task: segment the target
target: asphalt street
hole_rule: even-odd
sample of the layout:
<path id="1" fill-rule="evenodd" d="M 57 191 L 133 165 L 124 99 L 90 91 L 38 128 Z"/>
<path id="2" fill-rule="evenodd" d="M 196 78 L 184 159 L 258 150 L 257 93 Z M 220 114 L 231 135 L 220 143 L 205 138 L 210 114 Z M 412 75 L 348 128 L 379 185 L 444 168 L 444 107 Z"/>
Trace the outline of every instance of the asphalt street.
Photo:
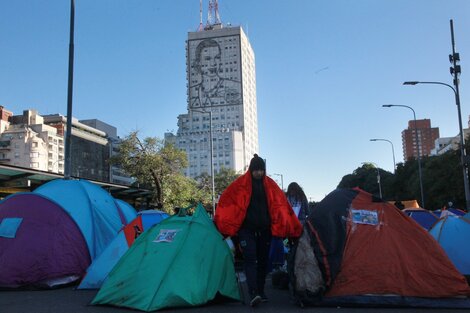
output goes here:
<path id="1" fill-rule="evenodd" d="M 97 290 L 75 290 L 73 286 L 54 290 L 28 291 L 0 291 L 0 313 L 54 313 L 58 312 L 83 313 L 137 312 L 134 310 L 109 306 L 93 306 L 89 304 L 97 293 Z M 267 286 L 269 287 L 266 291 L 270 301 L 260 304 L 257 308 L 252 308 L 241 303 L 236 302 L 232 303 L 214 303 L 198 307 L 160 310 L 160 312 L 197 313 L 216 313 L 221 312 L 225 313 L 246 312 L 250 312 L 255 311 L 260 313 L 265 312 L 275 313 L 288 312 L 314 312 L 318 313 L 335 312 L 347 313 L 352 312 L 357 313 L 361 312 L 372 313 L 384 312 L 388 313 L 403 312 L 410 313 L 427 312 L 431 309 L 399 308 L 356 308 L 334 307 L 312 307 L 302 308 L 295 304 L 290 295 L 288 290 L 282 290 L 273 288 L 271 282 L 268 277 Z M 468 310 L 432 309 L 432 312 L 454 312 L 452 313 L 464 312 L 468 313 Z"/>

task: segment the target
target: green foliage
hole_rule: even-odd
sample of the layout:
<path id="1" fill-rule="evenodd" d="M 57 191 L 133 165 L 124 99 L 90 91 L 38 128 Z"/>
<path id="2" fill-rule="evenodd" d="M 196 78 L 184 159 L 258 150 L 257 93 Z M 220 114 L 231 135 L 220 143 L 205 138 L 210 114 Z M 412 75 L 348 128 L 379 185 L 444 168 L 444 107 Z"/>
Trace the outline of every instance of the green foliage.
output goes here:
<path id="1" fill-rule="evenodd" d="M 227 169 L 223 167 L 214 175 L 215 195 L 216 199 L 234 180 L 240 176 L 232 169 Z M 196 179 L 198 183 L 198 187 L 203 204 L 206 209 L 212 209 L 212 196 L 211 198 L 212 190 L 212 182 L 211 177 L 208 173 L 204 173 L 199 176 Z"/>
<path id="2" fill-rule="evenodd" d="M 439 156 L 425 157 L 421 159 L 422 176 L 425 205 L 427 209 L 435 210 L 440 208 L 451 201 L 456 205 L 463 208 L 465 205 L 465 198 L 463 188 L 463 178 L 462 169 L 460 163 L 460 157 L 458 151 L 451 151 Z M 419 184 L 419 173 L 417 160 L 414 159 L 398 165 L 394 181 L 392 194 L 399 200 L 408 200 L 415 199 L 421 202 L 421 194 Z"/>
<path id="3" fill-rule="evenodd" d="M 168 176 L 165 180 L 163 186 L 164 186 L 163 190 L 164 204 L 165 208 L 187 207 L 188 206 L 196 203 L 201 202 L 205 208 L 209 208 L 208 205 L 211 201 L 210 194 L 200 189 L 196 181 L 193 179 L 180 174 Z"/>
<path id="4" fill-rule="evenodd" d="M 365 191 L 375 195 L 379 198 L 380 192 L 378 181 L 378 175 L 377 168 L 373 164 L 369 163 L 364 163 L 362 166 L 358 168 L 351 174 L 344 176 L 338 186 L 338 188 L 351 188 L 358 187 Z M 389 172 L 379 168 L 381 186 L 382 190 L 382 196 L 386 196 L 389 189 L 388 187 L 393 175 Z"/>
<path id="5" fill-rule="evenodd" d="M 440 208 L 451 201 L 457 206 L 461 208 L 465 207 L 465 200 L 462 168 L 460 164 L 460 154 L 452 151 L 444 154 L 439 157 L 429 158 L 424 165 L 423 172 L 423 183 L 426 206 L 433 208 Z"/>
<path id="6" fill-rule="evenodd" d="M 161 139 L 154 137 L 148 137 L 142 140 L 138 136 L 138 131 L 133 131 L 122 142 L 119 148 L 119 153 L 110 159 L 110 164 L 119 164 L 126 173 L 135 178 L 140 185 L 153 191 L 152 203 L 159 208 L 171 213 L 174 206 L 185 206 L 195 200 L 199 200 L 202 196 L 197 188 L 197 184 L 194 180 L 185 177 L 182 173 L 183 169 L 188 166 L 188 160 L 185 152 L 176 148 L 171 144 L 166 143 Z"/>
<path id="7" fill-rule="evenodd" d="M 465 208 L 465 198 L 463 182 L 463 175 L 460 160 L 460 151 L 450 151 L 442 155 L 422 158 L 421 163 L 424 196 L 426 209 L 434 210 L 438 209 L 447 204 L 447 202 L 452 201 L 456 207 Z M 384 200 L 392 201 L 399 200 L 417 200 L 421 204 L 421 194 L 420 190 L 418 165 L 417 160 L 413 159 L 402 163 L 397 164 L 396 172 L 393 174 L 380 169 L 382 190 Z M 338 186 L 338 188 L 347 188 L 358 187 L 372 194 L 378 195 L 377 170 L 370 164 L 366 164 L 356 169 L 353 173 L 344 176 Z"/>
<path id="8" fill-rule="evenodd" d="M 222 194 L 225 189 L 236 179 L 241 175 L 237 174 L 233 169 L 229 169 L 222 167 L 219 171 L 215 176 L 215 186 L 216 194 L 218 195 Z"/>

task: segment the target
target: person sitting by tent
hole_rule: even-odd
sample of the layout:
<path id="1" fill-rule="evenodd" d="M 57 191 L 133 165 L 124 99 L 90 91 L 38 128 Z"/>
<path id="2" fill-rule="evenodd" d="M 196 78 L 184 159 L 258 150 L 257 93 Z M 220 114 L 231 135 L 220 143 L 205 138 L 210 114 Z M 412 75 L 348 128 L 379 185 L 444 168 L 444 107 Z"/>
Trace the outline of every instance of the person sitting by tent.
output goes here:
<path id="1" fill-rule="evenodd" d="M 246 173 L 235 180 L 221 195 L 215 215 L 214 221 L 220 233 L 225 236 L 231 236 L 238 235 L 244 261 L 244 269 L 251 298 L 250 305 L 255 306 L 262 302 L 267 300 L 264 289 L 267 272 L 271 236 L 296 238 L 300 236 L 303 227 L 295 215 L 284 194 L 275 181 L 264 174 L 266 169 L 264 160 L 255 154 Z"/>

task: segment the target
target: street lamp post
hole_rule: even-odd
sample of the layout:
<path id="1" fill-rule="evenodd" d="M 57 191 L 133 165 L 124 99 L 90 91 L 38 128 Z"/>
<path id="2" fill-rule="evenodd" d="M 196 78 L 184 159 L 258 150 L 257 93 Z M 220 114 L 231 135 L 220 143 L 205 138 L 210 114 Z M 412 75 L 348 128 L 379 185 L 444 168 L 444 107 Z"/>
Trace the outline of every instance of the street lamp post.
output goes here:
<path id="1" fill-rule="evenodd" d="M 385 141 L 390 143 L 392 148 L 393 163 L 394 173 L 395 175 L 396 167 L 395 156 L 394 152 L 394 148 L 393 144 L 390 140 L 377 138 L 373 138 L 375 139 L 370 139 L 370 141 Z"/>
<path id="2" fill-rule="evenodd" d="M 382 193 L 381 184 L 381 180 L 379 168 L 376 163 L 370 162 L 364 162 L 361 164 L 371 164 L 376 168 L 377 172 L 377 180 L 379 188 L 379 196 L 381 200 L 382 198 Z"/>
<path id="3" fill-rule="evenodd" d="M 467 210 L 470 209 L 470 191 L 468 175 L 467 168 L 467 159 L 465 149 L 465 143 L 462 124 L 461 111 L 459 88 L 459 81 L 458 76 L 461 72 L 461 67 L 457 63 L 460 59 L 459 53 L 455 53 L 455 45 L 453 27 L 453 22 L 454 21 L 450 20 L 451 33 L 452 49 L 452 53 L 449 57 L 449 60 L 452 64 L 454 66 L 449 69 L 454 78 L 453 81 L 454 87 L 446 83 L 435 81 L 407 81 L 402 84 L 405 85 L 430 84 L 438 85 L 447 86 L 453 91 L 457 108 L 458 114 L 460 144 L 461 163 L 463 174 L 466 205 Z"/>
<path id="4" fill-rule="evenodd" d="M 420 188 L 421 198 L 421 205 L 424 209 L 425 208 L 424 195 L 423 189 L 422 174 L 421 164 L 420 149 L 420 142 L 418 136 L 418 131 L 417 126 L 416 115 L 414 110 L 412 107 L 404 105 L 398 105 L 389 104 L 385 105 L 382 105 L 382 107 L 388 107 L 386 108 L 393 107 L 402 107 L 410 109 L 413 113 L 414 123 L 415 139 L 417 146 L 418 171 L 419 177 Z"/>
<path id="5" fill-rule="evenodd" d="M 214 175 L 213 154 L 213 146 L 212 125 L 212 111 L 209 111 L 192 109 L 192 111 L 207 114 L 209 114 L 209 127 L 210 155 L 210 161 L 211 181 L 211 190 L 212 188 L 211 195 L 212 203 L 213 215 L 215 215 L 215 209 L 216 211 L 215 204 L 215 186 Z"/>
<path id="6" fill-rule="evenodd" d="M 65 145 L 65 154 L 64 175 L 64 179 L 71 179 L 71 145 L 72 111 L 72 106 L 73 84 L 73 74 L 74 52 L 74 27 L 75 5 L 75 0 L 71 0 L 70 23 L 69 55 L 68 74 L 68 82 L 67 105 L 67 117 Z"/>
<path id="7" fill-rule="evenodd" d="M 283 175 L 281 174 L 273 173 L 272 175 L 280 176 L 281 180 L 281 188 L 284 192 L 283 183 Z"/>

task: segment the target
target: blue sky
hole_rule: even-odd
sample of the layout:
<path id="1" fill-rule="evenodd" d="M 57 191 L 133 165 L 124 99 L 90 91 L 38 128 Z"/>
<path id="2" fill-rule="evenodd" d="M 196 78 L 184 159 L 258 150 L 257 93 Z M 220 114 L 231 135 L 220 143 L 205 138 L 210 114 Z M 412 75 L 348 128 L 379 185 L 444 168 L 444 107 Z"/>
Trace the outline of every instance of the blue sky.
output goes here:
<path id="1" fill-rule="evenodd" d="M 343 176 L 350 173 L 364 162 L 373 162 L 385 170 L 393 171 L 393 161 L 390 144 L 386 142 L 370 142 L 369 138 L 383 138 L 393 141 L 397 163 L 403 161 L 401 132 L 413 116 L 411 111 L 403 108 L 382 108 L 381 104 L 399 104 L 413 106 L 418 118 L 430 118 L 433 127 L 440 127 L 441 138 L 458 134 L 457 112 L 452 92 L 449 88 L 434 85 L 402 86 L 402 82 L 408 80 L 439 81 L 451 84 L 448 58 L 451 48 L 449 19 L 454 19 L 456 47 L 461 56 L 462 74 L 460 87 L 463 123 L 467 125 L 470 108 L 470 53 L 470 1 L 464 0 L 321 0 L 219 0 L 219 12 L 223 22 L 242 26 L 250 39 L 256 58 L 260 155 L 267 159 L 267 172 L 283 174 L 284 187 L 296 180 L 304 189 L 308 197 L 318 201 L 335 188 Z M 143 136 L 163 137 L 164 132 L 177 130 L 177 115 L 186 112 L 185 43 L 188 31 L 195 31 L 199 23 L 199 0 L 76 0 L 75 23 L 75 64 L 73 114 L 78 119 L 97 118 L 117 127 L 121 138 L 137 128 Z M 70 1 L 64 0 L 0 0 L 0 104 L 17 114 L 28 108 L 37 109 L 40 114 L 66 113 Z M 204 21 L 208 2 L 204 0 Z"/>

